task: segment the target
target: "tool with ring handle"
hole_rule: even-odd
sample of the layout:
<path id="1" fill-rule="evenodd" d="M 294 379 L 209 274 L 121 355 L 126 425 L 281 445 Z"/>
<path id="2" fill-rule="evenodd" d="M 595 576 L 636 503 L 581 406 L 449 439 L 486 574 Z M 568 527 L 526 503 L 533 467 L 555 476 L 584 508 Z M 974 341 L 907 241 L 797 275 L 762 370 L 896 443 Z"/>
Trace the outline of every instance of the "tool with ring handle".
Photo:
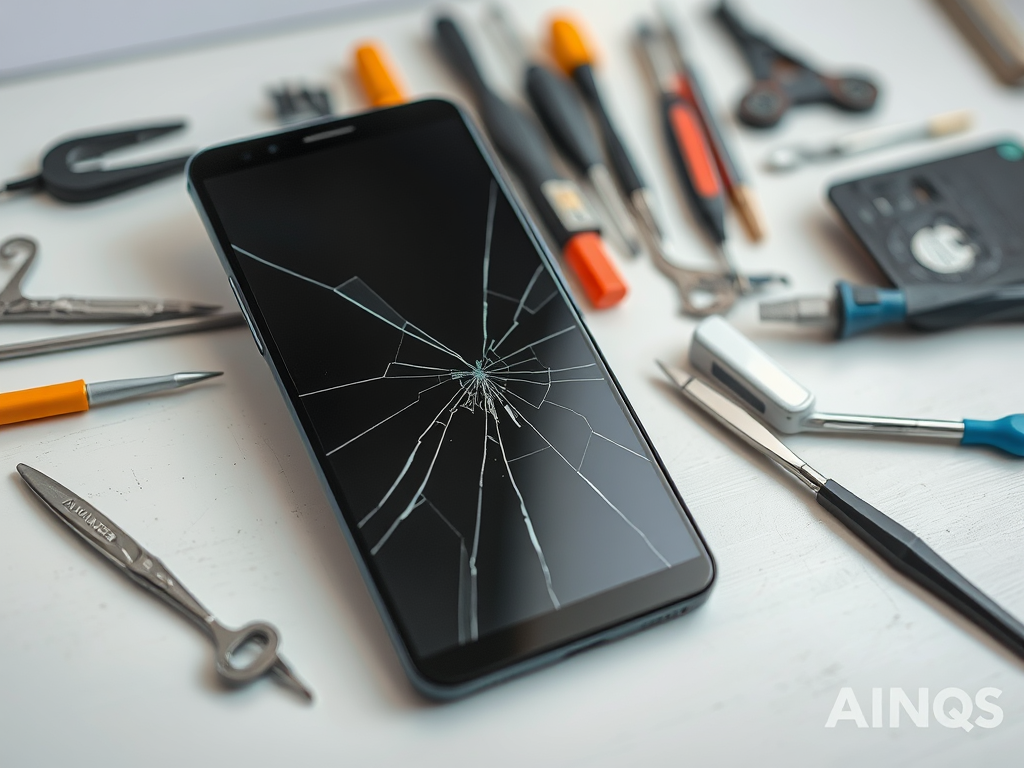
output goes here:
<path id="1" fill-rule="evenodd" d="M 52 512 L 134 581 L 181 611 L 203 629 L 212 638 L 215 648 L 215 668 L 222 680 L 233 685 L 243 685 L 271 673 L 311 701 L 312 693 L 291 670 L 278 653 L 279 637 L 277 630 L 270 624 L 260 621 L 250 623 L 237 630 L 226 628 L 186 589 L 160 561 L 85 500 L 41 472 L 24 464 L 18 464 L 17 470 L 28 486 Z M 251 644 L 258 646 L 257 654 L 243 665 L 235 656 L 244 647 Z"/>

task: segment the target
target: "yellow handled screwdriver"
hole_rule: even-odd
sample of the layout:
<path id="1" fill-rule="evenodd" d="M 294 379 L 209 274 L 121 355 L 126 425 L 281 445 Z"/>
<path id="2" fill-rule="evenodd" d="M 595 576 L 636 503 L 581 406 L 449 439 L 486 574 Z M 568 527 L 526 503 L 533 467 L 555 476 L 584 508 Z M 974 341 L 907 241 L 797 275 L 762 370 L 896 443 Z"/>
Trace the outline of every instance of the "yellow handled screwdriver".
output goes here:
<path id="1" fill-rule="evenodd" d="M 209 378 L 220 376 L 223 372 L 185 372 L 163 376 L 116 380 L 90 383 L 80 380 L 0 394 L 0 425 L 8 424 L 89 410 L 93 406 L 101 405 L 172 389 L 184 387 Z"/>
<path id="2" fill-rule="evenodd" d="M 357 75 L 366 93 L 370 105 L 375 108 L 380 108 L 404 103 L 406 99 L 404 91 L 394 74 L 394 69 L 383 47 L 379 43 L 367 42 L 357 47 L 354 54 Z"/>

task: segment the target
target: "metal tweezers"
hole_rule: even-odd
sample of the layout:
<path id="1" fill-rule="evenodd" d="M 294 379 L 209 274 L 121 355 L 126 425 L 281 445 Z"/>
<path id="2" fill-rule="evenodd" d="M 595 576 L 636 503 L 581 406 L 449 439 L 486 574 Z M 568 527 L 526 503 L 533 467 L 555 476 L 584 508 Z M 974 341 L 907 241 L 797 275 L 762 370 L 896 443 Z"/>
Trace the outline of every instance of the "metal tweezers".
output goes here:
<path id="1" fill-rule="evenodd" d="M 208 314 L 218 310 L 218 306 L 176 300 L 114 299 L 81 298 L 66 296 L 49 299 L 33 299 L 23 295 L 21 285 L 37 256 L 38 245 L 33 239 L 25 237 L 13 237 L 0 244 L 0 263 L 14 259 L 20 254 L 26 254 L 25 259 L 4 288 L 0 292 L 0 322 L 106 322 L 110 321 L 131 322 L 159 321 Z"/>

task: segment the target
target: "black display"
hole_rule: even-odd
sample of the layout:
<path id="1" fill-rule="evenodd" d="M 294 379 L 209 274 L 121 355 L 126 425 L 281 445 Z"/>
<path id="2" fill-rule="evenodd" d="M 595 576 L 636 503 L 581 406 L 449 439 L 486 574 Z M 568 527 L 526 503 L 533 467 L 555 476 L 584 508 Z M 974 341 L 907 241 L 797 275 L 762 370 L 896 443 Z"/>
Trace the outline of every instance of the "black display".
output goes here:
<path id="1" fill-rule="evenodd" d="M 629 583 L 662 585 L 635 601 L 635 614 L 681 600 L 679 566 L 700 559 L 705 588 L 710 581 L 710 563 L 699 538 L 554 273 L 455 109 L 441 101 L 391 110 L 413 112 L 416 119 L 392 121 L 384 131 L 367 122 L 357 131 L 323 131 L 324 139 L 283 141 L 267 155 L 267 141 L 235 153 L 220 169 L 211 160 L 197 185 L 200 199 L 348 526 L 406 644 L 416 659 L 451 658 L 453 651 L 560 613 L 593 623 L 594 598 Z M 580 626 L 538 634 L 533 650 L 600 626 Z M 608 625 L 631 617 L 621 606 L 598 621 Z"/>

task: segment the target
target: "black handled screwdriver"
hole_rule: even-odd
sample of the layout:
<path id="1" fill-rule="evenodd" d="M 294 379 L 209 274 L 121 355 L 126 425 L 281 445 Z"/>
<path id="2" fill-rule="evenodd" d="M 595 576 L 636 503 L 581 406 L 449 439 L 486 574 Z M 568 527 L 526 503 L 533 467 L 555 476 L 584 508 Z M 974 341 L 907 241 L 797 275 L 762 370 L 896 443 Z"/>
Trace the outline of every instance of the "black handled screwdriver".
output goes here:
<path id="1" fill-rule="evenodd" d="M 478 112 L 497 150 L 513 168 L 551 235 L 561 249 L 566 261 L 578 278 L 591 303 L 598 308 L 610 307 L 622 300 L 627 290 L 625 281 L 611 260 L 599 235 L 600 223 L 575 182 L 560 176 L 552 161 L 542 132 L 530 117 L 505 102 L 487 84 L 456 22 L 448 16 L 439 16 L 435 23 L 437 43 L 454 70 L 459 74 L 474 96 Z"/>
<path id="2" fill-rule="evenodd" d="M 577 92 L 565 77 L 531 59 L 517 31 L 499 6 L 489 6 L 487 13 L 512 59 L 523 69 L 525 89 L 530 102 L 548 133 L 566 160 L 588 179 L 608 214 L 612 223 L 631 253 L 635 255 L 641 251 L 639 234 L 615 187 L 605 162 L 599 139 L 588 118 L 585 106 Z"/>

